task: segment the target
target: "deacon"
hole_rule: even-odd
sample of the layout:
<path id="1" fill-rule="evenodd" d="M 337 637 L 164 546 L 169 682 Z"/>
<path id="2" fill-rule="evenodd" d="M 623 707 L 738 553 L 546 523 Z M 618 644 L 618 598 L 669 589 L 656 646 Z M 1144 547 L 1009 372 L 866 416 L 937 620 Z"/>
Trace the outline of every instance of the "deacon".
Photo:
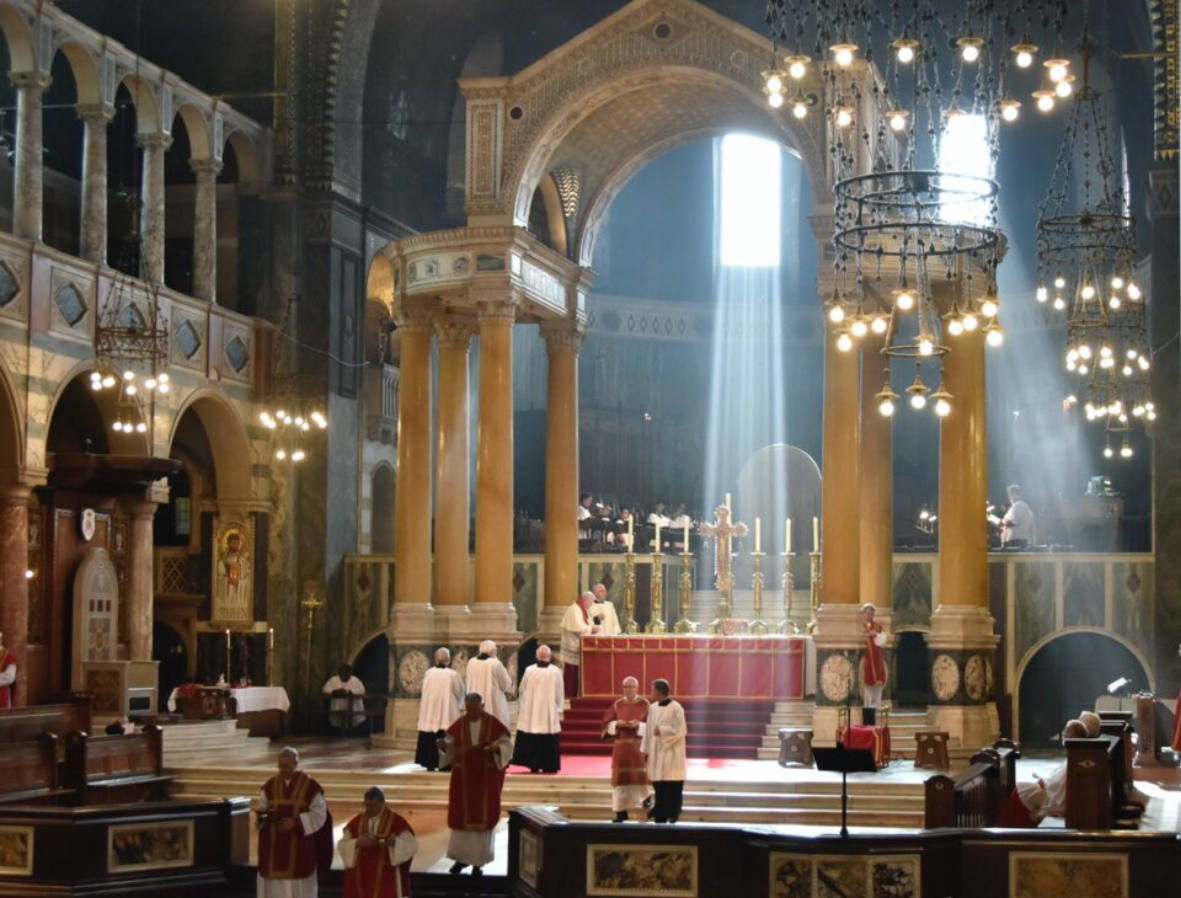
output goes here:
<path id="1" fill-rule="evenodd" d="M 345 870 L 344 898 L 407 898 L 411 895 L 410 878 L 411 861 L 417 849 L 415 834 L 407 821 L 387 807 L 383 790 L 372 786 L 364 794 L 364 811 L 352 818 L 345 827 L 338 848 Z"/>
<path id="2" fill-rule="evenodd" d="M 300 770 L 298 750 L 285 746 L 278 755 L 278 775 L 267 781 L 255 806 L 259 830 L 257 892 L 258 898 L 315 898 L 318 894 L 317 871 L 330 869 L 333 854 L 331 817 L 320 785 Z"/>
<path id="3" fill-rule="evenodd" d="M 1047 776 L 1028 783 L 1019 783 L 1011 792 L 1009 802 L 1001 810 L 998 820 L 998 826 L 1009 828 L 1035 828 L 1047 817 L 1065 817 L 1067 774 L 1067 762 L 1064 761 Z M 1062 733 L 1062 739 L 1088 737 L 1087 725 L 1076 718 L 1067 722 Z"/>
<path id="4" fill-rule="evenodd" d="M 886 643 L 886 637 L 882 625 L 875 621 L 876 606 L 872 603 L 866 603 L 862 606 L 865 647 L 861 662 L 863 697 L 862 723 L 869 727 L 876 724 L 876 710 L 881 707 L 882 696 L 886 679 L 886 668 L 881 649 Z"/>
<path id="5" fill-rule="evenodd" d="M 579 693 L 579 669 L 582 637 L 588 635 L 600 635 L 603 628 L 592 621 L 589 611 L 595 599 L 594 593 L 589 591 L 581 594 L 574 604 L 567 609 L 562 620 L 561 655 L 566 696 L 577 697 Z"/>
<path id="6" fill-rule="evenodd" d="M 641 743 L 641 750 L 646 758 L 648 778 L 655 790 L 655 803 L 649 814 L 657 823 L 676 823 L 681 813 L 684 780 L 686 775 L 686 721 L 683 707 L 670 696 L 671 688 L 667 680 L 657 679 L 652 682 L 651 705 L 649 709 Z"/>
<path id="7" fill-rule="evenodd" d="M 478 693 L 482 696 L 486 710 L 493 716 L 508 730 L 510 724 L 510 713 L 506 694 L 512 691 L 513 681 L 504 665 L 497 657 L 498 649 L 496 643 L 491 640 L 486 640 L 480 644 L 478 657 L 469 661 L 466 669 L 467 691 Z"/>
<path id="8" fill-rule="evenodd" d="M 467 866 L 472 866 L 472 876 L 482 875 L 482 867 L 494 858 L 494 831 L 500 818 L 504 772 L 510 761 L 511 743 L 508 729 L 496 718 L 485 712 L 482 696 L 470 691 L 465 698 L 465 714 L 450 727 L 438 746 L 442 754 L 441 760 L 452 768 L 449 787 L 448 824 L 451 831 L 447 854 L 454 862 L 449 872 L 457 875 Z"/>
<path id="9" fill-rule="evenodd" d="M 605 714 L 603 738 L 613 741 L 611 774 L 613 822 L 620 823 L 629 819 L 629 810 L 643 806 L 650 792 L 645 764 L 641 749 L 649 707 L 648 701 L 638 695 L 639 683 L 637 679 L 629 676 L 622 681 L 623 696 L 615 701 Z"/>
<path id="10" fill-rule="evenodd" d="M 435 664 L 424 676 L 421 694 L 417 730 L 418 734 L 415 762 L 429 771 L 435 771 L 439 765 L 437 741 L 443 737 L 446 731 L 462 713 L 463 699 L 466 691 L 462 676 L 450 668 L 451 654 L 447 648 L 441 647 L 435 651 Z"/>
<path id="11" fill-rule="evenodd" d="M 602 636 L 617 636 L 621 631 L 619 620 L 614 604 L 609 600 L 607 587 L 603 583 L 599 583 L 594 586 L 593 591 L 594 600 L 589 611 L 591 620 L 602 628 Z"/>
<path id="12" fill-rule="evenodd" d="M 0 631 L 0 710 L 16 706 L 16 695 L 17 661 L 15 656 L 3 646 L 3 633 Z"/>
<path id="13" fill-rule="evenodd" d="M 536 663 L 527 668 L 522 678 L 519 689 L 520 701 L 517 732 L 512 764 L 529 768 L 531 773 L 555 773 L 560 770 L 560 722 L 564 707 L 563 675 L 559 669 L 552 665 L 552 651 L 547 645 L 541 645 L 536 652 Z"/>

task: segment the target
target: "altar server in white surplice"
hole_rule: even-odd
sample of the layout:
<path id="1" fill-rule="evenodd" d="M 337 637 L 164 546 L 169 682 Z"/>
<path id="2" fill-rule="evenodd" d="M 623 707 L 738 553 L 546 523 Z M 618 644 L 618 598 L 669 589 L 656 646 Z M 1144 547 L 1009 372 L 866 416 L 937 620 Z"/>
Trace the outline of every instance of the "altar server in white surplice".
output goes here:
<path id="1" fill-rule="evenodd" d="M 594 600 L 589 611 L 592 622 L 598 621 L 601 628 L 603 636 L 612 636 L 619 635 L 621 631 L 618 615 L 614 605 L 608 598 L 607 586 L 599 582 L 593 589 Z"/>
<path id="2" fill-rule="evenodd" d="M 595 593 L 587 591 L 581 594 L 574 604 L 567 609 L 561 623 L 561 658 L 563 669 L 565 692 L 568 697 L 573 698 L 579 695 L 579 668 L 581 656 L 581 637 L 589 635 L 601 635 L 603 631 L 602 627 L 594 623 L 590 615 L 590 609 L 595 600 Z"/>
<path id="3" fill-rule="evenodd" d="M 647 760 L 648 777 L 655 793 L 655 803 L 649 814 L 658 823 L 675 823 L 681 814 L 683 786 L 686 775 L 686 740 L 687 730 L 685 714 L 682 706 L 670 697 L 670 685 L 666 680 L 658 679 L 652 682 L 651 703 L 640 748 Z"/>
<path id="4" fill-rule="evenodd" d="M 486 640 L 480 644 L 478 656 L 467 663 L 466 674 L 467 691 L 481 694 L 485 711 L 500 721 L 506 729 L 510 728 L 510 716 L 507 696 L 513 689 L 513 681 L 503 663 L 498 659 L 496 642 L 490 640 Z"/>
<path id="5" fill-rule="evenodd" d="M 512 764 L 529 768 L 532 773 L 557 773 L 560 769 L 560 722 L 564 707 L 563 677 L 561 670 L 552 665 L 552 650 L 543 644 L 536 652 L 537 663 L 527 668 L 521 681 L 519 689 L 520 702 L 517 733 Z"/>
<path id="6" fill-rule="evenodd" d="M 445 732 L 463 712 L 463 701 L 466 691 L 462 677 L 450 667 L 451 657 L 448 648 L 442 647 L 435 652 L 435 665 L 425 673 L 422 688 L 418 721 L 418 739 L 415 762 L 433 772 L 439 765 L 437 741 L 445 737 Z"/>

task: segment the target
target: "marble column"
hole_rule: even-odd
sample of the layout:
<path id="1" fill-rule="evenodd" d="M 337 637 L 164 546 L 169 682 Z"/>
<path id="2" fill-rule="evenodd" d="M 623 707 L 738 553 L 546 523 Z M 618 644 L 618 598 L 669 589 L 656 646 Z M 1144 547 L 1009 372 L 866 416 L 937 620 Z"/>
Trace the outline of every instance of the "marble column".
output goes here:
<path id="1" fill-rule="evenodd" d="M 32 494 L 30 488 L 25 486 L 0 487 L 0 630 L 3 634 L 3 643 L 17 658 L 17 680 L 15 684 L 14 704 L 23 705 L 28 703 L 27 683 L 27 648 L 29 607 L 27 571 L 28 567 L 28 509 Z"/>
<path id="2" fill-rule="evenodd" d="M 81 256 L 88 261 L 105 264 L 107 257 L 108 227 L 107 216 L 107 128 L 114 116 L 114 108 L 109 104 L 80 105 L 77 109 L 79 117 L 84 123 L 84 145 L 82 165 L 81 231 L 80 250 Z"/>
<path id="3" fill-rule="evenodd" d="M 435 527 L 436 587 L 435 606 L 437 612 L 444 608 L 466 610 L 470 588 L 469 533 L 470 520 L 469 351 L 475 324 L 455 318 L 436 323 L 439 359 L 435 497 L 436 501 Z"/>
<path id="4" fill-rule="evenodd" d="M 558 635 L 561 616 L 576 596 L 578 588 L 578 527 L 576 511 L 579 487 L 579 427 L 577 366 L 579 350 L 584 333 L 569 320 L 542 324 L 541 333 L 546 343 L 548 359 L 545 515 L 545 581 L 539 613 L 539 627 L 548 637 Z"/>
<path id="5" fill-rule="evenodd" d="M 143 151 L 140 235 L 141 243 L 141 276 L 149 283 L 162 284 L 164 280 L 165 250 L 165 200 L 164 163 L 165 153 L 171 144 L 171 136 L 166 134 L 140 134 L 137 139 Z"/>
<path id="6" fill-rule="evenodd" d="M 151 661 L 152 655 L 154 583 L 153 522 L 158 503 L 144 498 L 123 499 L 120 504 L 128 517 L 127 552 L 127 588 L 126 593 L 128 630 L 129 661 Z"/>
<path id="7" fill-rule="evenodd" d="M 222 169 L 221 159 L 191 159 L 189 165 L 196 177 L 194 217 L 193 271 L 192 292 L 196 298 L 216 302 L 217 260 L 217 196 L 216 187 L 217 177 Z"/>
<path id="8" fill-rule="evenodd" d="M 504 634 L 515 632 L 515 612 L 512 604 L 513 540 L 513 460 L 512 341 L 515 305 L 507 298 L 478 301 L 480 351 L 479 360 L 476 496 L 476 564 L 473 615 L 487 621 L 488 631 Z"/>
<path id="9" fill-rule="evenodd" d="M 43 164 L 42 97 L 52 80 L 48 76 L 37 72 L 17 72 L 9 76 L 17 92 L 17 123 L 14 192 L 14 231 L 16 236 L 35 241 L 42 240 L 43 198 Z"/>
<path id="10" fill-rule="evenodd" d="M 430 488 L 431 396 L 430 352 L 433 329 L 429 316 L 424 312 L 416 309 L 399 312 L 397 336 L 400 341 L 400 380 L 397 443 L 398 466 L 395 505 L 395 611 L 408 606 L 428 611 L 431 598 L 431 492 Z"/>
<path id="11" fill-rule="evenodd" d="M 944 359 L 944 384 L 952 396 L 952 412 L 940 420 L 938 606 L 934 611 L 927 640 L 932 664 L 932 703 L 928 709 L 933 727 L 945 730 L 964 747 L 973 750 L 990 744 L 999 734 L 999 720 L 991 692 L 995 647 L 998 641 L 989 609 L 988 525 L 984 511 L 987 501 L 988 469 L 984 334 L 979 330 L 957 336 Z"/>
<path id="12" fill-rule="evenodd" d="M 881 414 L 876 396 L 888 378 L 889 359 L 881 354 L 883 338 L 874 334 L 864 339 L 861 375 L 860 429 L 859 566 L 859 592 L 861 602 L 872 602 L 882 611 L 888 611 L 892 605 L 893 571 L 893 485 L 892 418 Z"/>

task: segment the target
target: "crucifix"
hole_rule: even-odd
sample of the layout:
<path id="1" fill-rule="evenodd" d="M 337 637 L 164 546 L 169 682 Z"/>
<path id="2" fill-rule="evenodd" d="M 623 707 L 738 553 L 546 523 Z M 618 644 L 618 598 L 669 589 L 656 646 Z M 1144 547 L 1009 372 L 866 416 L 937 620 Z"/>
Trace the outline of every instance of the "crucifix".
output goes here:
<path id="1" fill-rule="evenodd" d="M 715 587 L 721 594 L 718 610 L 718 618 L 709 625 L 713 632 L 720 632 L 724 623 L 731 616 L 733 604 L 733 576 L 731 566 L 732 553 L 731 542 L 733 537 L 745 537 L 749 530 L 743 522 L 731 523 L 731 510 L 728 505 L 720 505 L 715 510 L 715 523 L 701 523 L 698 529 L 703 536 L 715 538 Z"/>

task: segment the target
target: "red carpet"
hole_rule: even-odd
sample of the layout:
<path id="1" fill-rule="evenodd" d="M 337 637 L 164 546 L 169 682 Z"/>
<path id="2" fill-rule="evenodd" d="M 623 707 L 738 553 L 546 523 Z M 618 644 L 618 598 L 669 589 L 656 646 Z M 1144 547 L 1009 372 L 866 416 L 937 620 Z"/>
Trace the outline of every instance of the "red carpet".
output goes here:
<path id="1" fill-rule="evenodd" d="M 705 700 L 683 700 L 688 729 L 687 756 L 693 758 L 749 760 L 756 758 L 775 705 L 774 701 L 717 699 Z M 573 701 L 562 722 L 561 747 L 564 756 L 610 756 L 611 744 L 601 739 L 602 719 L 612 700 L 579 698 Z"/>
<path id="2" fill-rule="evenodd" d="M 555 776 L 598 777 L 609 777 L 611 761 L 609 756 L 563 755 L 561 759 L 562 769 Z M 731 768 L 740 767 L 743 762 L 736 760 L 714 759 L 692 759 L 686 764 L 690 775 L 696 770 Z M 507 769 L 510 775 L 530 775 L 525 767 L 511 766 Z M 536 776 L 545 776 L 543 773 Z"/>

